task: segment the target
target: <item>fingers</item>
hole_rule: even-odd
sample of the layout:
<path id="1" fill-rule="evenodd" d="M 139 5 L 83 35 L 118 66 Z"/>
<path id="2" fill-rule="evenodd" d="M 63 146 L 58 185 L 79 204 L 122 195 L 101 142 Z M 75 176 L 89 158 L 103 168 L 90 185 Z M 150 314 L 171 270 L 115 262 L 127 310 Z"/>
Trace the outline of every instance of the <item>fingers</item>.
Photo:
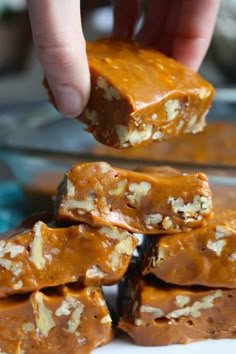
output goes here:
<path id="1" fill-rule="evenodd" d="M 166 19 L 168 15 L 168 13 L 171 8 L 170 4 L 171 0 L 148 0 L 146 12 L 144 22 L 142 27 L 139 33 L 137 34 L 136 39 L 141 42 L 148 45 L 152 45 L 157 43 L 165 24 Z"/>
<path id="2" fill-rule="evenodd" d="M 138 19 L 140 12 L 140 0 L 128 0 L 130 1 L 122 0 L 113 0 L 113 11 L 114 17 L 113 15 L 114 20 L 113 29 L 113 36 L 124 39 L 133 37 L 135 29 Z"/>
<path id="3" fill-rule="evenodd" d="M 147 3 L 147 8 L 145 20 L 142 28 L 137 36 L 137 40 L 153 46 L 159 50 L 188 66 L 194 70 L 198 69 L 205 55 L 210 43 L 215 23 L 220 0 L 159 0 L 149 0 Z"/>
<path id="4" fill-rule="evenodd" d="M 198 70 L 207 51 L 211 40 L 220 3 L 220 0 L 183 0 L 181 10 L 173 41 L 172 51 L 171 55 L 185 65 L 190 67 L 195 70 Z"/>
<path id="5" fill-rule="evenodd" d="M 67 1 L 63 0 L 42 0 L 38 1 L 32 0 L 27 0 L 29 9 L 32 31 L 36 50 L 40 61 L 43 67 L 47 80 L 55 98 L 59 111 L 67 116 L 76 116 L 82 111 L 88 100 L 90 91 L 90 79 L 86 52 L 85 41 L 82 32 L 80 10 L 80 0 L 74 0 Z"/>

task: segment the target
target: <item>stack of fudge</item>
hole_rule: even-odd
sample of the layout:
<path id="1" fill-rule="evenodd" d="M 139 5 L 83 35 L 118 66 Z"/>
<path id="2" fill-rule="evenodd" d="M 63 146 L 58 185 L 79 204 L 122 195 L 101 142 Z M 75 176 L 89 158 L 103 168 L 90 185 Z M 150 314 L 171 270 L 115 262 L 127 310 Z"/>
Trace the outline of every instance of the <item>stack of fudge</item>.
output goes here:
<path id="1" fill-rule="evenodd" d="M 129 231 L 107 222 L 92 222 L 93 214 L 96 210 L 96 202 L 103 204 L 103 198 L 95 195 L 96 191 L 101 192 L 101 186 L 95 178 L 97 168 L 102 173 L 108 169 L 106 164 L 101 163 L 75 167 L 68 174 L 62 188 L 54 218 L 46 214 L 36 215 L 28 218 L 18 227 L 7 233 L 2 235 L 0 243 L 0 353 L 16 354 L 38 354 L 42 353 L 75 354 L 89 354 L 95 347 L 105 344 L 111 340 L 113 336 L 112 320 L 101 289 L 101 285 L 112 285 L 118 283 L 126 271 L 138 241 Z"/>
<path id="2" fill-rule="evenodd" d="M 167 245 L 157 250 L 159 240 L 176 240 L 176 248 L 183 252 L 189 253 L 189 259 L 197 256 L 194 244 L 191 252 L 183 245 L 193 240 L 192 234 L 202 231 L 205 240 L 204 226 L 212 212 L 212 195 L 207 177 L 201 173 L 183 174 L 171 169 L 139 169 L 135 172 L 111 167 L 107 162 L 92 162 L 73 166 L 67 173 L 58 190 L 52 225 L 46 215 L 31 217 L 18 228 L 9 233 L 1 240 L 0 275 L 0 322 L 2 330 L 0 336 L 0 347 L 2 352 L 15 353 L 88 353 L 97 346 L 107 343 L 112 337 L 112 326 L 110 314 L 102 295 L 101 286 L 117 284 L 124 276 L 138 242 L 135 233 L 145 235 L 143 263 L 143 273 L 154 272 L 168 281 L 173 277 L 177 283 L 182 281 L 174 271 L 174 265 L 181 264 L 173 259 L 170 267 L 164 263 L 169 261 Z M 213 311 L 212 317 L 215 321 L 214 312 L 218 309 L 216 301 L 224 302 L 223 315 L 227 316 L 226 299 L 232 304 L 231 292 L 219 288 L 220 283 L 222 287 L 231 282 L 225 272 L 231 272 L 228 265 L 221 272 L 217 272 L 217 290 L 201 290 L 201 291 L 171 287 L 167 289 L 146 282 L 138 270 L 139 266 L 127 272 L 121 297 L 129 298 L 118 326 L 132 335 L 139 344 L 156 345 L 161 343 L 161 332 L 164 325 L 164 334 L 171 321 L 177 325 L 187 316 L 202 323 L 198 315 L 205 311 Z M 218 223 L 216 240 L 209 241 L 202 256 L 213 253 L 218 259 L 222 240 L 226 243 L 231 241 L 230 237 L 223 237 L 225 233 L 222 223 Z M 198 275 L 202 282 L 214 282 L 215 278 L 208 274 L 211 262 L 205 270 L 196 262 L 203 276 Z M 170 316 L 178 309 L 182 314 L 178 321 Z M 186 275 L 184 279 L 189 285 L 194 277 Z M 159 271 L 158 266 L 162 261 L 165 271 Z M 197 268 L 191 260 L 184 260 L 192 264 L 188 268 Z M 232 268 L 234 255 L 227 261 Z M 161 275 L 169 269 L 168 279 Z M 204 249 L 201 239 L 195 238 Z M 170 254 L 174 252 L 175 248 L 170 247 Z M 196 336 L 190 335 L 192 341 Z M 180 333 L 187 334 L 181 329 Z M 229 324 L 223 321 L 225 326 Z"/>
<path id="3" fill-rule="evenodd" d="M 207 177 L 201 173 L 184 174 L 171 169 L 156 169 L 149 168 L 132 171 L 114 168 L 105 162 L 92 162 L 73 166 L 67 173 L 58 190 L 52 221 L 45 215 L 30 218 L 18 228 L 3 236 L 0 242 L 0 352 L 15 354 L 38 354 L 42 353 L 75 354 L 89 354 L 95 347 L 105 344 L 111 340 L 113 334 L 111 317 L 101 290 L 102 285 L 113 285 L 120 282 L 119 299 L 121 314 L 118 327 L 128 333 L 140 345 L 161 345 L 173 343 L 181 343 L 208 338 L 231 337 L 235 334 L 234 295 L 235 254 L 234 239 L 236 226 L 234 212 L 212 216 L 212 194 Z M 116 40 L 107 38 L 86 44 L 91 76 L 91 94 L 86 108 L 78 118 L 83 122 L 98 141 L 111 147 L 128 148 L 165 140 L 170 137 L 186 133 L 197 133 L 203 129 L 214 91 L 211 85 L 189 69 L 158 52 L 134 42 Z M 143 234 L 144 240 L 138 261 L 131 259 L 138 243 L 135 234 Z M 56 105 L 50 89 L 45 81 L 51 102 Z"/>
<path id="4" fill-rule="evenodd" d="M 177 199 L 172 198 L 172 191 L 173 185 L 169 185 L 169 202 L 177 213 L 182 215 L 189 230 L 184 229 L 181 224 L 178 229 L 168 229 L 167 232 L 152 230 L 152 225 L 144 237 L 139 253 L 139 257 L 132 260 L 130 267 L 119 287 L 119 306 L 121 314 L 119 322 L 119 328 L 128 333 L 137 344 L 145 346 L 156 346 L 186 343 L 207 339 L 230 338 L 236 338 L 236 316 L 235 312 L 236 298 L 236 211 L 215 212 L 211 213 L 209 199 L 203 197 L 203 210 L 199 211 L 199 196 L 193 198 L 193 202 L 186 203 L 181 196 Z M 150 220 L 161 223 L 163 218 L 161 212 L 157 215 L 150 214 Z M 202 220 L 201 225 L 191 225 L 191 219 Z M 156 168 L 151 168 L 148 173 L 155 176 Z M 183 187 L 179 185 L 179 192 Z"/>
<path id="5" fill-rule="evenodd" d="M 177 248 L 188 253 L 188 249 L 183 245 L 189 234 L 205 231 L 205 225 L 212 217 L 212 194 L 207 177 L 201 173 L 192 173 L 186 174 L 170 168 L 140 168 L 135 171 L 114 168 L 104 162 L 96 162 L 76 165 L 67 173 L 64 182 L 60 188 L 56 203 L 57 205 L 56 214 L 59 221 L 83 222 L 98 227 L 118 227 L 127 232 L 144 235 L 144 244 L 141 248 L 143 265 L 143 276 L 141 272 L 141 265 L 132 263 L 121 284 L 119 293 L 121 316 L 118 327 L 128 333 L 140 345 L 158 345 L 174 343 L 182 343 L 199 339 L 203 339 L 204 322 L 199 316 L 203 311 L 203 316 L 210 310 L 216 311 L 216 302 L 224 290 L 215 289 L 196 290 L 166 285 L 161 280 L 148 283 L 146 273 L 158 272 L 158 265 L 166 258 L 166 262 L 170 261 L 167 246 L 163 247 L 159 253 L 157 246 L 159 239 L 176 240 L 175 248 L 170 247 L 170 255 Z M 113 267 L 119 263 L 118 254 L 124 252 L 131 254 L 130 242 L 125 241 L 118 251 L 112 255 L 112 261 Z M 172 276 L 175 282 L 175 272 L 174 267 L 182 257 L 178 255 L 171 262 L 170 266 L 166 265 L 162 273 L 173 270 Z M 191 332 L 186 332 L 183 325 L 179 328 L 183 319 L 190 323 L 192 316 L 192 312 L 194 316 L 192 320 Z M 199 253 L 192 238 L 186 242 L 192 244 L 192 252 L 189 257 L 197 257 Z M 213 251 L 214 241 L 207 243 L 206 254 Z M 199 330 L 195 325 L 195 316 L 201 325 Z M 194 268 L 190 260 L 186 261 L 189 268 Z M 205 272 L 197 262 L 199 272 Z M 104 268 L 100 268 L 98 272 L 104 274 Z M 174 337 L 169 328 L 176 333 Z M 107 251 L 105 245 L 103 253 Z M 209 332 L 209 337 L 214 335 Z"/>

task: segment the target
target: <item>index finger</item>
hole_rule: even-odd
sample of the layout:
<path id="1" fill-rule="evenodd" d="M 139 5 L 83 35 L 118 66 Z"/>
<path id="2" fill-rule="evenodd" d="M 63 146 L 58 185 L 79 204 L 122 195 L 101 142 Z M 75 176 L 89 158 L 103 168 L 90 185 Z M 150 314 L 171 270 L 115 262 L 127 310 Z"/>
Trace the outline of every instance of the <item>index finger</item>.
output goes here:
<path id="1" fill-rule="evenodd" d="M 58 0 L 54 1 L 50 0 L 27 0 L 29 11 L 34 42 L 37 53 L 46 75 L 47 80 L 52 91 L 57 104 L 58 109 L 64 114 L 70 116 L 78 115 L 82 110 L 87 102 L 90 91 L 90 79 L 84 38 L 81 25 L 80 4 L 80 0 L 72 0 L 68 1 L 62 0 Z"/>

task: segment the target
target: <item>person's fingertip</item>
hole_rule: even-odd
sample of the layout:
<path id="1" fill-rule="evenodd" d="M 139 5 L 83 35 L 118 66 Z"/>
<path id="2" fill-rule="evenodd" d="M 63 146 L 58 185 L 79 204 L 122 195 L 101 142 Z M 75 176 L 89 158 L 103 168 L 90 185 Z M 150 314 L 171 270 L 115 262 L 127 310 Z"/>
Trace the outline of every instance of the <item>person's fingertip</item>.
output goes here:
<path id="1" fill-rule="evenodd" d="M 84 108 L 84 103 L 80 92 L 75 88 L 66 85 L 51 83 L 50 81 L 49 85 L 54 97 L 58 111 L 64 115 L 64 116 L 71 117 L 75 117 L 79 115 L 83 110 Z"/>

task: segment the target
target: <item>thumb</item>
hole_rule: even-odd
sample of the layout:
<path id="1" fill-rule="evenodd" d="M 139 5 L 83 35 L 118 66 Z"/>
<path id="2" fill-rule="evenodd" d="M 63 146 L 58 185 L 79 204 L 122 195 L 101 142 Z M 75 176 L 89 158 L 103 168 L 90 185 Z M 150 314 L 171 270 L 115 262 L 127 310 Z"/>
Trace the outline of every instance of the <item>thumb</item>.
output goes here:
<path id="1" fill-rule="evenodd" d="M 56 102 L 56 105 L 59 111 L 66 116 L 77 116 L 84 108 L 88 100 L 90 92 L 90 80 L 89 71 L 86 53 L 86 46 L 81 24 L 80 1 L 76 0 L 67 1 L 63 0 L 51 1 L 53 0 L 42 0 L 38 1 L 32 0 L 27 0 L 34 42 L 39 59 L 43 67 L 48 84 Z"/>

